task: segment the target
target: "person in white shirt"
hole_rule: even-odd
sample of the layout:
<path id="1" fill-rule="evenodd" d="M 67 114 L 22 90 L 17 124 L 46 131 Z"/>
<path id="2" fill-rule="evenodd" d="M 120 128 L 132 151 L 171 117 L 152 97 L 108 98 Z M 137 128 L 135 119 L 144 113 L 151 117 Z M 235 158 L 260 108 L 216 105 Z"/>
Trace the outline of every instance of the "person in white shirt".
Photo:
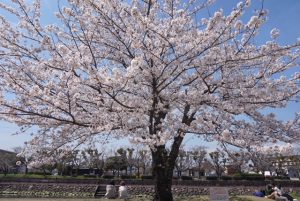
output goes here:
<path id="1" fill-rule="evenodd" d="M 116 191 L 115 182 L 112 180 L 106 187 L 106 191 L 105 198 L 108 199 L 115 199 L 116 197 Z"/>
<path id="2" fill-rule="evenodd" d="M 288 201 L 293 201 L 293 198 L 289 195 L 288 194 L 283 192 L 281 185 L 277 186 L 276 186 L 273 188 L 274 192 L 267 196 L 264 197 L 275 200 L 278 199 Z"/>
<path id="3" fill-rule="evenodd" d="M 129 197 L 127 186 L 126 186 L 124 181 L 122 181 L 120 182 L 119 193 L 119 199 L 123 199 L 127 201 Z"/>
<path id="4" fill-rule="evenodd" d="M 272 188 L 273 192 L 272 193 L 264 197 L 267 198 L 271 199 L 275 200 L 275 199 L 280 197 L 282 193 L 280 186 L 279 187 L 275 186 Z M 288 201 L 287 198 L 286 201 Z"/>
<path id="5" fill-rule="evenodd" d="M 274 189 L 274 191 L 278 194 L 276 195 L 281 196 L 283 194 L 281 186 L 277 186 L 279 187 L 275 186 Z"/>

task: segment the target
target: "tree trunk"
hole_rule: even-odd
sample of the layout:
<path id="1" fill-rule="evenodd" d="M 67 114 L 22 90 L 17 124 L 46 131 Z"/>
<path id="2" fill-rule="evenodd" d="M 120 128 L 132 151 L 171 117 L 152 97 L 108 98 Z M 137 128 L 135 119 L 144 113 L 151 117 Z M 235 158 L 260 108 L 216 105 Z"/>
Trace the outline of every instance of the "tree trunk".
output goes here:
<path id="1" fill-rule="evenodd" d="M 179 180 L 181 177 L 181 170 L 177 170 L 177 176 Z"/>
<path id="2" fill-rule="evenodd" d="M 68 169 L 69 174 L 68 172 L 68 174 L 73 177 L 74 175 L 73 176 L 73 171 L 74 165 L 71 165 Z"/>
<path id="3" fill-rule="evenodd" d="M 165 145 L 155 146 L 155 149 L 151 149 L 152 157 L 152 173 L 154 178 L 155 188 L 155 193 L 153 201 L 173 201 L 172 188 L 172 181 L 173 173 L 176 161 L 177 157 L 178 159 L 180 145 L 182 144 L 184 134 L 185 134 L 182 130 L 178 130 L 177 136 L 175 137 L 169 153 L 166 149 Z M 151 123 L 155 123 L 149 126 L 150 134 L 154 134 L 158 132 L 159 124 L 161 123 L 161 119 L 165 119 L 166 113 L 160 112 L 153 122 L 154 110 L 150 117 Z M 182 122 L 189 126 L 193 119 L 194 113 L 188 118 L 187 114 L 191 106 L 187 105 L 184 110 L 184 114 Z M 153 98 L 156 99 L 157 97 Z M 155 79 L 154 82 L 155 84 Z M 155 88 L 154 91 L 155 93 Z"/>
<path id="4" fill-rule="evenodd" d="M 140 167 L 141 166 L 137 165 L 137 173 L 139 179 L 140 177 Z M 139 163 L 139 162 L 138 161 L 138 163 Z"/>
<path id="5" fill-rule="evenodd" d="M 8 168 L 5 167 L 3 168 L 4 174 L 5 177 L 8 173 Z"/>
<path id="6" fill-rule="evenodd" d="M 201 164 L 198 164 L 198 178 L 200 179 L 201 178 L 200 174 L 201 170 Z"/>
<path id="7" fill-rule="evenodd" d="M 142 174 L 145 175 L 146 175 L 146 167 L 147 166 L 143 165 L 142 170 Z"/>
<path id="8" fill-rule="evenodd" d="M 164 147 L 160 147 L 154 152 L 152 152 L 153 159 L 152 164 L 152 169 L 154 178 L 155 188 L 155 195 L 153 201 L 173 201 L 172 190 L 171 191 L 172 183 L 172 177 L 174 168 L 175 167 L 167 163 L 167 152 Z"/>
<path id="9" fill-rule="evenodd" d="M 172 191 L 171 186 L 172 188 L 172 177 L 168 176 L 169 175 L 165 173 L 169 171 L 171 171 L 164 168 L 160 168 L 162 169 L 156 171 L 157 176 L 154 177 L 155 183 L 155 195 L 153 201 L 173 201 Z"/>

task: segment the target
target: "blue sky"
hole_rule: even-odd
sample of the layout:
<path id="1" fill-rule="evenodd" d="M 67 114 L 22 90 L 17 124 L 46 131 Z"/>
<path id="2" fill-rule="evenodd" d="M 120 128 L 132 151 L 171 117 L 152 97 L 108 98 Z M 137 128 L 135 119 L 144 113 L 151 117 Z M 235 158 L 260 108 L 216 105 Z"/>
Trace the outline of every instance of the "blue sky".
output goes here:
<path id="1" fill-rule="evenodd" d="M 264 8 L 269 10 L 269 15 L 268 20 L 260 31 L 260 35 L 257 37 L 256 42 L 258 44 L 264 43 L 266 41 L 270 40 L 270 30 L 275 27 L 280 30 L 280 38 L 278 39 L 281 44 L 286 44 L 295 42 L 300 36 L 300 0 L 265 0 L 263 4 Z M 0 149 L 6 149 L 10 150 L 14 147 L 23 145 L 25 141 L 30 139 L 30 134 L 11 135 L 19 129 L 16 125 L 4 121 L 0 121 Z M 57 8 L 56 0 L 43 0 L 42 7 L 42 24 L 54 23 L 55 21 L 53 14 Z M 212 13 L 217 9 L 222 8 L 225 14 L 229 14 L 232 9 L 240 1 L 236 0 L 216 0 L 216 4 L 209 9 L 204 11 L 206 16 L 208 13 Z M 274 111 L 279 119 L 286 120 L 293 118 L 295 112 L 300 112 L 300 103 L 290 103 L 287 108 L 281 109 L 277 109 Z M 251 7 L 245 12 L 244 20 L 249 19 L 256 9 L 260 9 L 262 5 L 262 0 L 252 0 Z M 201 141 L 191 136 L 187 136 L 185 140 L 185 145 L 192 146 L 199 145 Z M 0 15 L 9 16 L 0 9 Z M 293 70 L 300 72 L 300 68 L 297 67 Z M 5 3 L 10 2 L 10 0 L 0 0 Z M 121 144 L 125 141 L 119 141 L 115 144 Z M 14 21 L 11 17 L 10 19 Z"/>

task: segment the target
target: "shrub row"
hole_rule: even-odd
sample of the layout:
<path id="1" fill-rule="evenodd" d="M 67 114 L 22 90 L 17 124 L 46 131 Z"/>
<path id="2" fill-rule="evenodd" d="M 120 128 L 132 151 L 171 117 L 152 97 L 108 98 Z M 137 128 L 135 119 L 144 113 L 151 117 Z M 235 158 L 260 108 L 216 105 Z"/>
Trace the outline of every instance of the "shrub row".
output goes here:
<path id="1" fill-rule="evenodd" d="M 21 174 L 3 176 L 0 178 L 49 178 L 47 179 L 52 178 L 52 177 L 56 179 L 60 178 L 65 179 L 101 179 L 99 178 L 108 179 L 116 179 L 117 177 L 113 175 L 102 175 L 102 177 L 100 177 L 96 175 L 84 175 L 80 176 L 70 177 L 52 176 L 48 174 L 44 177 L 43 173 L 37 172 L 39 173 L 29 173 L 26 175 L 19 175 Z M 262 175 L 258 174 L 238 174 L 230 176 L 226 175 L 222 176 L 219 178 L 216 176 L 211 176 L 203 177 L 207 180 L 219 180 L 217 179 L 224 180 L 242 180 L 257 181 L 261 181 L 270 179 L 281 180 L 289 180 L 289 177 L 283 176 L 278 176 L 274 177 L 266 178 Z M 133 180 L 137 179 L 146 180 L 152 180 L 154 176 L 148 175 L 142 175 L 139 177 L 135 175 L 122 175 L 121 174 L 120 179 Z M 180 178 L 176 177 L 173 177 L 174 180 L 193 180 L 193 177 L 189 176 L 181 176 Z"/>
<path id="2" fill-rule="evenodd" d="M 122 175 L 121 174 L 120 179 L 134 179 L 132 180 L 137 179 L 138 179 L 138 177 L 134 175 Z M 118 178 L 116 176 L 112 175 L 103 175 L 102 178 L 107 179 L 111 179 Z"/>
<path id="3" fill-rule="evenodd" d="M 227 176 L 221 176 L 220 179 L 223 180 L 243 180 L 258 181 L 258 180 L 260 181 L 265 180 L 265 177 L 263 175 L 257 174 L 239 174 L 237 175 L 229 176 L 225 175 Z M 206 177 L 206 180 L 218 180 L 218 177 L 216 176 L 210 176 Z"/>
<path id="4" fill-rule="evenodd" d="M 41 175 L 42 176 L 47 175 L 51 175 L 51 173 L 47 172 L 46 173 L 42 172 L 28 172 L 27 175 Z"/>
<path id="5" fill-rule="evenodd" d="M 255 181 L 259 180 L 260 181 L 265 180 L 265 178 L 263 175 L 259 174 L 238 174 L 236 175 L 229 176 L 227 175 L 221 176 L 220 180 L 246 180 Z M 179 178 L 177 177 L 173 177 L 174 180 L 179 180 L 177 179 L 186 180 L 193 180 L 193 177 L 189 176 L 182 176 Z M 125 175 L 121 175 L 120 178 L 123 179 L 138 179 L 138 177 L 136 176 Z M 152 180 L 153 178 L 153 176 L 149 175 L 142 175 L 140 178 L 140 179 L 145 180 Z M 290 177 L 279 176 L 277 177 L 273 177 L 273 179 L 284 180 L 288 180 L 289 178 Z M 208 176 L 207 175 L 206 180 L 218 180 L 218 177 L 216 176 Z M 113 179 L 116 178 L 112 175 L 105 175 L 101 177 L 105 179 Z"/>

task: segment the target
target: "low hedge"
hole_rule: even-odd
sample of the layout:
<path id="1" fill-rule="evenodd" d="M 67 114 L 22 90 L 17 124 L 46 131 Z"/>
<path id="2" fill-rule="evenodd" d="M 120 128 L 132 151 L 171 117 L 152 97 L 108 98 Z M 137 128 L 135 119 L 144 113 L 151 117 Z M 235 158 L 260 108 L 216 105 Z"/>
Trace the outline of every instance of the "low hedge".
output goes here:
<path id="1" fill-rule="evenodd" d="M 207 175 L 206 180 L 218 180 L 218 177 L 216 176 L 208 176 Z"/>
<path id="2" fill-rule="evenodd" d="M 257 174 L 238 174 L 230 176 L 228 175 L 224 175 L 220 177 L 220 181 L 221 180 L 242 180 L 255 181 L 259 181 L 257 180 L 261 181 L 265 180 L 265 177 L 263 175 Z M 207 175 L 206 180 L 218 180 L 219 178 L 216 176 L 208 176 Z"/>
<path id="3" fill-rule="evenodd" d="M 223 175 L 225 176 L 221 176 L 221 180 L 232 180 L 233 179 L 232 176 Z"/>
<path id="4" fill-rule="evenodd" d="M 147 179 L 153 179 L 153 176 L 151 175 L 142 175 L 141 178 L 142 180 Z"/>
<path id="5" fill-rule="evenodd" d="M 189 176 L 181 176 L 181 179 L 184 180 L 193 180 L 193 177 Z"/>
<path id="6" fill-rule="evenodd" d="M 97 178 L 97 175 L 91 175 L 85 174 L 87 175 L 83 175 L 85 179 L 86 178 Z"/>
<path id="7" fill-rule="evenodd" d="M 237 174 L 232 176 L 232 179 L 235 180 L 245 180 L 254 181 L 258 181 L 258 180 L 260 181 L 265 180 L 265 179 L 264 175 L 258 174 L 248 174 L 242 173 L 244 174 Z"/>
<path id="8" fill-rule="evenodd" d="M 114 179 L 115 176 L 113 175 L 103 175 L 102 178 L 105 179 Z"/>
<path id="9" fill-rule="evenodd" d="M 121 175 L 120 178 L 123 179 L 133 179 L 133 180 L 137 178 L 135 175 Z"/>
<path id="10" fill-rule="evenodd" d="M 287 176 L 276 176 L 272 178 L 275 178 L 273 179 L 280 180 L 289 180 L 291 179 Z"/>
<path id="11" fill-rule="evenodd" d="M 38 175 L 42 176 L 47 175 L 53 175 L 49 172 L 45 172 L 47 173 L 41 172 L 28 172 L 27 175 Z"/>

